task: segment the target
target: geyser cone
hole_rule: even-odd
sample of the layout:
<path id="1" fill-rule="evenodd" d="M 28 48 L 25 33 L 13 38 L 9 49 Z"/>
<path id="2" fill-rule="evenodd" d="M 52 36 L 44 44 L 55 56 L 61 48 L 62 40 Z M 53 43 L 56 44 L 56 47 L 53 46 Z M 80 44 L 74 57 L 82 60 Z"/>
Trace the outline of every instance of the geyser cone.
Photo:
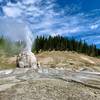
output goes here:
<path id="1" fill-rule="evenodd" d="M 17 57 L 17 67 L 24 68 L 32 68 L 37 69 L 37 61 L 35 55 L 30 51 L 22 51 Z"/>

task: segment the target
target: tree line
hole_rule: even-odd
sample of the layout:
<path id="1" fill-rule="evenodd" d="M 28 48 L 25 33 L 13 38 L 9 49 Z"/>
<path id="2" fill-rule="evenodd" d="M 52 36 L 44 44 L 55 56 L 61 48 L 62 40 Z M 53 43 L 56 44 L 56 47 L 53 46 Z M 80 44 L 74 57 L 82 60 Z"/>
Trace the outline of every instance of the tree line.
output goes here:
<path id="1" fill-rule="evenodd" d="M 51 37 L 50 35 L 49 37 L 41 36 L 39 37 L 38 35 L 37 38 L 36 37 L 35 42 L 33 46 L 32 51 L 35 51 L 37 53 L 40 51 L 53 51 L 51 50 L 59 51 L 57 50 L 62 51 L 67 51 L 65 50 L 70 51 L 75 51 L 79 53 L 83 53 L 88 55 L 91 56 L 99 56 L 100 54 L 100 49 L 96 48 L 96 45 L 92 44 L 93 45 L 88 45 L 84 40 L 84 43 L 81 39 L 80 41 L 76 40 L 73 38 L 64 37 L 60 36 Z"/>
<path id="2" fill-rule="evenodd" d="M 75 38 L 71 38 L 59 36 L 51 37 L 52 36 L 47 37 L 43 36 L 37 36 L 37 39 L 36 37 L 34 44 L 33 42 L 32 52 L 36 52 L 37 53 L 41 51 L 53 51 L 51 50 L 60 51 L 75 51 L 79 53 L 83 53 L 88 55 L 91 56 L 100 56 L 100 49 L 96 48 L 96 45 L 92 44 L 93 45 L 88 45 L 85 41 L 79 40 L 81 41 L 77 41 Z M 11 54 L 16 54 L 20 52 L 22 48 L 23 49 L 25 47 L 25 43 L 22 41 L 12 42 L 8 39 L 7 39 L 2 36 L 0 38 L 0 50 L 4 50 L 7 53 L 13 55 Z"/>

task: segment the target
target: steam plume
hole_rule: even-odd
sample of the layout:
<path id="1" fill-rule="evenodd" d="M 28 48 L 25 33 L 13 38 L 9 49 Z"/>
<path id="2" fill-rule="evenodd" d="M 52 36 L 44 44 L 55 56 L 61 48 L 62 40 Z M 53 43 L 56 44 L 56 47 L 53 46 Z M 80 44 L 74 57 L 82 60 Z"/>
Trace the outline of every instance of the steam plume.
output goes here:
<path id="1" fill-rule="evenodd" d="M 26 45 L 25 49 L 29 51 L 31 51 L 32 44 L 33 40 L 33 36 L 31 31 L 25 22 L 23 22 L 23 21 L 10 18 L 3 17 L 1 18 L 0 16 L 0 34 L 3 35 L 3 36 L 8 38 L 12 40 L 13 41 L 24 41 Z"/>

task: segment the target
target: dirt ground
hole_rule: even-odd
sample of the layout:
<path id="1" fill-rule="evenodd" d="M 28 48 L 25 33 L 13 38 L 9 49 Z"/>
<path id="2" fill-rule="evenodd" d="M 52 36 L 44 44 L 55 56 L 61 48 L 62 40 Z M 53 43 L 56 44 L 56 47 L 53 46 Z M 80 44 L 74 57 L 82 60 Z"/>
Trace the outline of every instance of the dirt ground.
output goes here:
<path id="1" fill-rule="evenodd" d="M 87 70 L 96 71 L 100 71 L 100 60 L 99 58 L 87 56 L 88 55 L 79 54 L 75 52 L 61 51 L 63 52 L 59 51 L 54 51 L 50 52 L 42 52 L 36 55 L 37 58 L 39 63 L 41 63 L 39 64 L 45 67 L 50 67 L 54 68 L 56 67 L 60 68 L 62 67 L 66 69 L 73 70 Z"/>

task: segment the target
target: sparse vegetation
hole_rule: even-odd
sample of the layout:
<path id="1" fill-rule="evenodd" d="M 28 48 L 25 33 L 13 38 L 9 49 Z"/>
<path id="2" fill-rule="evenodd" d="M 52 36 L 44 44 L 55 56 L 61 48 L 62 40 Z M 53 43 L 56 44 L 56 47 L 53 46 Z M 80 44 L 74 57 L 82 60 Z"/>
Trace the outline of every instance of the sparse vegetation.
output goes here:
<path id="1" fill-rule="evenodd" d="M 18 41 L 14 42 L 13 40 L 13 42 L 10 40 L 6 38 L 5 39 L 2 35 L 2 37 L 0 37 L 0 53 L 1 55 L 4 54 L 8 56 L 12 56 L 18 54 L 22 48 L 23 48 L 24 44 L 22 41 Z"/>
<path id="2" fill-rule="evenodd" d="M 87 69 L 89 70 L 100 71 L 100 59 L 95 57 L 91 57 L 86 55 L 77 53 L 78 52 L 66 51 L 44 51 L 46 52 L 41 52 L 36 55 L 37 58 L 39 63 L 40 63 L 41 66 L 49 68 L 47 67 L 57 68 L 55 67 L 59 68 L 64 67 L 62 68 L 73 70 Z"/>
<path id="3" fill-rule="evenodd" d="M 4 69 L 15 68 L 16 66 L 16 57 L 13 57 L 18 54 L 23 46 L 21 42 L 17 41 L 19 42 L 12 42 L 8 39 L 7 39 L 2 36 L 0 38 L 0 69 Z"/>
<path id="4" fill-rule="evenodd" d="M 37 37 L 33 46 L 32 51 L 35 52 L 36 52 L 40 54 L 43 53 L 43 55 L 41 56 L 47 55 L 47 56 L 44 60 L 43 62 L 46 63 L 46 66 L 54 67 L 63 66 L 75 66 L 75 67 L 79 66 L 83 67 L 81 66 L 91 66 L 91 60 L 89 64 L 86 57 L 81 59 L 80 56 L 78 59 L 78 56 L 76 52 L 81 53 L 88 54 L 89 56 L 98 56 L 98 59 L 99 57 L 100 59 L 99 53 L 100 55 L 100 50 L 95 47 L 97 46 L 93 45 L 88 46 L 87 43 L 81 41 L 77 41 L 74 39 L 73 38 L 71 39 L 58 36 L 54 37 L 50 37 L 46 38 L 42 36 L 41 37 Z M 5 37 L 0 37 L 0 69 L 11 68 L 15 68 L 16 66 L 16 57 L 12 57 L 18 54 L 24 45 L 24 43 L 19 41 L 17 42 L 11 42 L 10 40 L 6 39 L 3 38 Z M 42 59 L 39 59 L 42 57 L 37 57 L 39 62 L 40 62 L 43 60 L 43 56 Z M 74 61 L 70 61 L 71 58 Z M 42 51 L 44 52 L 42 52 L 40 53 L 38 52 Z M 96 62 L 98 66 L 98 64 L 95 60 L 94 62 Z M 72 56 L 70 59 L 70 55 Z M 75 59 L 77 56 L 77 60 Z M 82 64 L 81 62 L 80 60 L 82 60 Z M 51 58 L 54 57 L 54 59 Z M 77 65 L 74 64 L 78 63 L 77 64 Z M 93 66 L 95 65 L 93 64 L 92 64 Z M 9 59 L 14 59 L 12 60 Z M 44 63 L 43 66 L 45 65 Z M 44 51 L 46 51 L 45 53 Z M 79 55 L 81 55 L 80 53 Z M 59 52 L 56 52 L 57 51 Z M 67 52 L 68 51 L 70 52 Z"/>

